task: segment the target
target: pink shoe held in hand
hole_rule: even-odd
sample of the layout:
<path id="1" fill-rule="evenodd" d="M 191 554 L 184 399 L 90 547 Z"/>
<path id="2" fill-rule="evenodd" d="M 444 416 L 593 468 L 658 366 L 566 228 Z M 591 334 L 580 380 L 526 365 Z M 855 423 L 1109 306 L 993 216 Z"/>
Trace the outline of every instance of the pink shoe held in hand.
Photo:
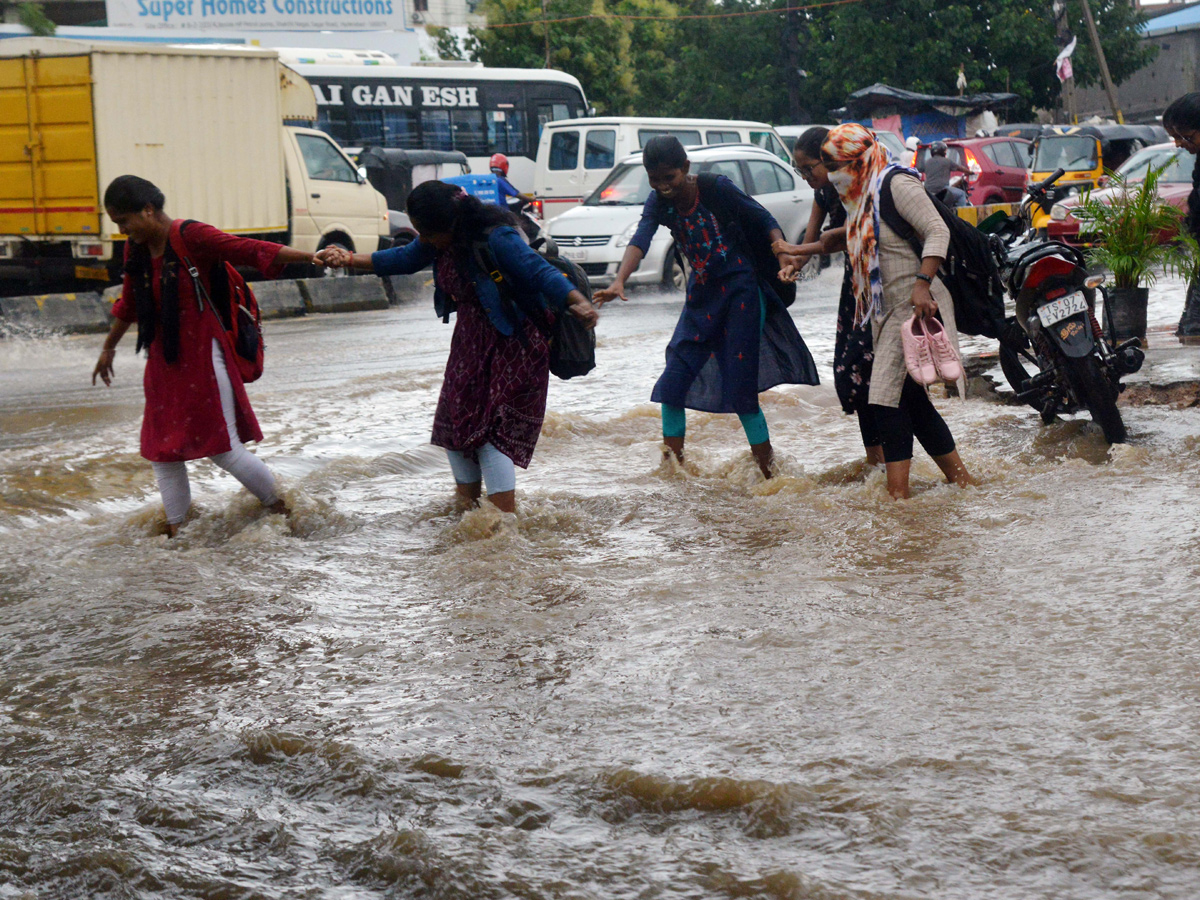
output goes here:
<path id="1" fill-rule="evenodd" d="M 963 370 L 960 359 L 946 332 L 943 324 L 935 318 L 931 317 L 925 321 L 925 329 L 928 343 L 936 370 L 942 381 L 949 382 L 957 382 L 963 375 Z"/>
<path id="2" fill-rule="evenodd" d="M 921 319 L 914 316 L 901 325 L 902 343 L 906 367 L 909 374 L 917 384 L 927 386 L 940 381 L 934 360 L 930 342 Z"/>

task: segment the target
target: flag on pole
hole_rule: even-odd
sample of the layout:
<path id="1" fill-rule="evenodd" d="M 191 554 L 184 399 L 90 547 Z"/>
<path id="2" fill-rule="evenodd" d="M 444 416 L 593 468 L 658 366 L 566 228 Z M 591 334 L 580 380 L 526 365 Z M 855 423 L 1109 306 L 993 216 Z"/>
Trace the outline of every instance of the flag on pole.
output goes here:
<path id="1" fill-rule="evenodd" d="M 1062 83 L 1073 77 L 1073 70 L 1071 62 L 1071 57 L 1076 47 L 1077 40 L 1073 35 L 1070 42 L 1057 56 L 1055 64 L 1057 76 Z"/>

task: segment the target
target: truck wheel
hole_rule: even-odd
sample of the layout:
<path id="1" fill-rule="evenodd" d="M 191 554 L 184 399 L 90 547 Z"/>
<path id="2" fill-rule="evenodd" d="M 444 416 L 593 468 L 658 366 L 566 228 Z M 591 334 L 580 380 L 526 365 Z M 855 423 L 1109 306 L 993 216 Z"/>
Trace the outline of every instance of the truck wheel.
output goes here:
<path id="1" fill-rule="evenodd" d="M 662 281 L 664 287 L 680 292 L 686 291 L 689 268 L 685 259 L 682 268 L 675 257 L 675 247 L 673 243 L 667 252 Z"/>
<path id="2" fill-rule="evenodd" d="M 1100 367 L 1093 355 L 1081 358 L 1064 358 L 1063 364 L 1071 387 L 1077 401 L 1088 409 L 1093 419 L 1101 428 L 1109 444 L 1125 443 L 1127 436 L 1126 430 L 1116 403 L 1117 393 L 1105 372 Z"/>

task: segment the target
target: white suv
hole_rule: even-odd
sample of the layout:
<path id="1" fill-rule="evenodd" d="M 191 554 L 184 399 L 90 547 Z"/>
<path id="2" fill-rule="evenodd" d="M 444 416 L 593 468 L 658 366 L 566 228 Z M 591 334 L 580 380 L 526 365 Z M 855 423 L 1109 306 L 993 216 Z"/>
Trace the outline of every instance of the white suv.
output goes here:
<path id="1" fill-rule="evenodd" d="M 611 283 L 627 246 L 636 231 L 650 189 L 640 152 L 624 158 L 583 204 L 554 218 L 548 226 L 562 256 L 579 264 L 597 286 Z M 808 223 L 813 201 L 813 191 L 796 172 L 771 152 L 753 146 L 728 144 L 687 149 L 693 173 L 714 172 L 725 176 L 760 203 L 775 217 L 788 240 L 799 241 Z M 683 289 L 686 277 L 674 260 L 671 233 L 660 227 L 638 270 L 628 280 L 628 285 L 660 283 Z"/>

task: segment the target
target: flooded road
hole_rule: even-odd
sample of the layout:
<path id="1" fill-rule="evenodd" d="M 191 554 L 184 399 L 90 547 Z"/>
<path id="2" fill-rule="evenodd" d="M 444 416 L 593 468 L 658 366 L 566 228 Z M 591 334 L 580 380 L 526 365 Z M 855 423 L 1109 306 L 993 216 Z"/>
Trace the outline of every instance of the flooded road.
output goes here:
<path id="1" fill-rule="evenodd" d="M 552 383 L 546 425 L 531 468 L 518 476 L 519 523 L 487 509 L 456 515 L 445 455 L 426 444 L 451 332 L 421 303 L 381 312 L 269 322 L 266 375 L 249 389 L 266 437 L 257 451 L 282 477 L 297 514 L 291 528 L 207 462 L 191 466 L 196 513 L 175 542 L 156 535 L 163 520 L 150 468 L 139 456 L 140 368 L 129 337 L 117 355 L 114 389 L 89 385 L 100 337 L 0 341 L 0 898 L 434 898 L 552 900 L 759 898 L 834 900 L 1196 898 L 1200 884 L 1200 410 L 1125 408 L 1132 443 L 1110 449 L 1085 418 L 1042 427 L 1034 411 L 985 399 L 937 400 L 980 487 L 964 491 L 941 484 L 932 462 L 917 454 L 912 501 L 890 503 L 881 474 L 862 472 L 857 427 L 837 406 L 830 371 L 838 272 L 802 285 L 794 314 L 821 367 L 822 387 L 780 389 L 763 396 L 783 476 L 760 482 L 736 418 L 690 414 L 688 472 L 661 465 L 658 410 L 647 402 L 680 300 L 641 293 L 604 311 L 598 369 L 586 379 Z"/>

